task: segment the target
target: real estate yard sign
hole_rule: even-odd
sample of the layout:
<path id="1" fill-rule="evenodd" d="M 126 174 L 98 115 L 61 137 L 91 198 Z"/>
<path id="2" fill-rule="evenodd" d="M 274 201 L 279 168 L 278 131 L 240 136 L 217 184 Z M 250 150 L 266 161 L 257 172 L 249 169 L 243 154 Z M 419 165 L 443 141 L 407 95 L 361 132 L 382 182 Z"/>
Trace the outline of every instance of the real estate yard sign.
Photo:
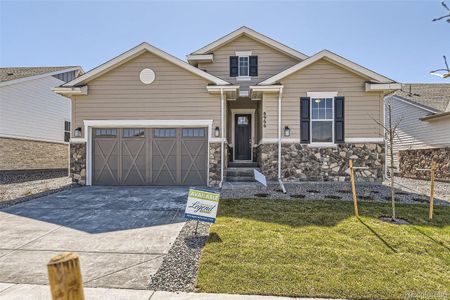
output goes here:
<path id="1" fill-rule="evenodd" d="M 215 223 L 219 201 L 220 194 L 216 192 L 212 191 L 207 191 L 198 189 L 190 188 L 189 190 L 188 199 L 185 211 L 185 218 L 194 220 L 207 222 L 211 223 Z"/>

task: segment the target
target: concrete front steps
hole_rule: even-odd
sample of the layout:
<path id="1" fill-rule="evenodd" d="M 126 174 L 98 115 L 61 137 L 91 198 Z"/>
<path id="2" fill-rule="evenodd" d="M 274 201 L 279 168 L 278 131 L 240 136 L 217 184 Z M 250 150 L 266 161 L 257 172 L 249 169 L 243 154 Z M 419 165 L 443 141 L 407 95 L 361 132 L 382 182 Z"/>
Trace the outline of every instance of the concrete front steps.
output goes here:
<path id="1" fill-rule="evenodd" d="M 251 162 L 231 162 L 228 167 L 226 171 L 225 182 L 255 182 L 253 169 L 254 170 L 255 169 L 259 170 L 257 163 Z"/>

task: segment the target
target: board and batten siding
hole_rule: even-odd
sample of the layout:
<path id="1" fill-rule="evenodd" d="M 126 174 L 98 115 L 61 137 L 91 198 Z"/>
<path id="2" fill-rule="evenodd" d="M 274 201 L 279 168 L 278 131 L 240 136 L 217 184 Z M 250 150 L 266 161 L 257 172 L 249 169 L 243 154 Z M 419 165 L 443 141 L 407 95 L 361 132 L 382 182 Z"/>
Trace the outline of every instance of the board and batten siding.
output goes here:
<path id="1" fill-rule="evenodd" d="M 151 53 L 146 52 L 116 68 L 88 82 L 88 96 L 74 96 L 73 107 L 73 118 L 75 127 L 83 127 L 83 120 L 213 120 L 213 128 L 220 125 L 220 95 L 212 95 L 207 92 L 206 87 L 210 82 Z M 143 68 L 151 68 L 155 73 L 155 79 L 153 83 L 147 85 L 142 83 L 138 77 Z"/>
<path id="2" fill-rule="evenodd" d="M 231 83 L 240 85 L 242 87 L 247 87 L 260 82 L 296 64 L 302 60 L 296 59 L 281 52 L 262 43 L 244 35 L 218 48 L 213 51 L 214 59 L 213 63 L 199 63 L 198 68 L 206 71 L 215 76 L 223 79 Z M 231 56 L 235 56 L 235 51 L 251 51 L 253 56 L 254 55 L 258 56 L 258 76 L 251 78 L 251 81 L 239 81 L 234 77 L 230 77 L 229 58 Z"/>
<path id="3" fill-rule="evenodd" d="M 52 76 L 48 76 L 41 78 L 28 80 L 0 87 L 0 136 L 14 138 L 64 143 L 64 121 L 70 121 L 70 99 L 56 94 L 50 89 L 65 82 Z"/>
<path id="4" fill-rule="evenodd" d="M 365 86 L 366 79 L 323 59 L 312 64 L 281 80 L 283 86 L 282 103 L 282 128 L 288 125 L 291 129 L 291 138 L 300 139 L 300 97 L 306 97 L 308 92 L 338 92 L 338 96 L 345 96 L 345 138 L 379 138 L 383 136 L 383 129 L 374 121 L 383 122 L 383 99 L 381 93 L 365 93 Z M 277 134 L 278 106 L 277 107 L 278 95 L 265 95 L 263 99 L 263 109 L 266 113 L 267 122 L 267 126 L 264 130 L 264 138 L 276 138 Z"/>
<path id="5" fill-rule="evenodd" d="M 392 96 L 386 98 L 386 104 L 390 103 L 392 108 L 392 123 L 395 124 L 400 121 L 397 131 L 397 135 L 394 140 L 394 165 L 398 168 L 399 150 L 418 149 L 450 147 L 450 118 L 430 121 L 422 121 L 419 119 L 432 114 L 426 110 L 405 102 Z M 388 127 L 388 113 L 386 108 L 386 115 L 385 122 Z M 390 164 L 390 156 L 387 155 L 386 160 L 387 164 Z"/>

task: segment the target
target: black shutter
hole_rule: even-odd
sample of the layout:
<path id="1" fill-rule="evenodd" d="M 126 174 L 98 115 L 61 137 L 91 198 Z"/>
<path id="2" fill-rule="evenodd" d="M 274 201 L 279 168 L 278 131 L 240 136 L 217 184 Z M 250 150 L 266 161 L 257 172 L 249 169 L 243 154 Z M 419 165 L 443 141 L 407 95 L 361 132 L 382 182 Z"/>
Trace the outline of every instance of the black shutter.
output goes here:
<path id="1" fill-rule="evenodd" d="M 301 97 L 300 100 L 300 142 L 304 144 L 306 144 L 310 143 L 310 98 L 308 97 Z"/>
<path id="2" fill-rule="evenodd" d="M 258 76 L 258 56 L 250 56 L 249 59 L 249 76 Z"/>
<path id="3" fill-rule="evenodd" d="M 335 126 L 335 143 L 344 143 L 345 138 L 344 131 L 344 97 L 335 97 L 334 102 L 334 110 L 335 114 L 334 118 Z"/>
<path id="4" fill-rule="evenodd" d="M 230 77 L 237 77 L 238 75 L 238 56 L 230 56 Z"/>

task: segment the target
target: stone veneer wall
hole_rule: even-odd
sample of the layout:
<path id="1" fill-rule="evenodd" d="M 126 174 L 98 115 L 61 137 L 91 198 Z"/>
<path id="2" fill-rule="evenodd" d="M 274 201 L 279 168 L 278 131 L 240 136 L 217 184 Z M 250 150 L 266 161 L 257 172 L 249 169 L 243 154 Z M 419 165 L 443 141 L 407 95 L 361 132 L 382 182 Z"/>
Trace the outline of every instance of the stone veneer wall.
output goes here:
<path id="1" fill-rule="evenodd" d="M 70 146 L 70 174 L 73 182 L 85 185 L 86 175 L 86 143 L 71 143 Z"/>
<path id="2" fill-rule="evenodd" d="M 436 171 L 435 176 L 436 180 L 446 181 L 450 181 L 450 147 L 445 148 L 425 149 L 399 150 L 400 158 L 400 164 L 399 168 L 401 177 L 430 180 L 430 172 L 424 171 L 417 171 L 416 168 L 425 169 L 430 168 L 432 159 L 436 162 Z"/>
<path id="3" fill-rule="evenodd" d="M 220 164 L 221 166 L 220 157 L 220 150 L 221 144 L 219 143 L 210 143 L 209 146 L 209 185 L 212 186 L 218 186 L 220 183 Z M 225 170 L 228 160 L 228 148 L 226 142 L 225 144 L 225 150 L 224 154 L 225 164 Z"/>
<path id="4" fill-rule="evenodd" d="M 68 169 L 68 144 L 39 141 L 35 141 L 23 139 L 7 138 L 0 138 L 0 171 L 11 170 L 47 170 Z"/>
<path id="5" fill-rule="evenodd" d="M 384 167 L 385 153 L 384 144 L 341 144 L 336 147 L 330 148 L 319 148 L 298 144 L 282 144 L 282 174 L 283 180 L 290 181 L 347 181 L 350 179 L 349 164 L 349 159 L 353 159 L 355 166 L 368 166 L 369 170 L 357 170 L 355 173 L 358 181 L 382 181 L 384 176 Z M 269 180 L 277 180 L 278 144 L 260 144 L 258 151 L 258 160 L 262 173 L 266 175 Z"/>

